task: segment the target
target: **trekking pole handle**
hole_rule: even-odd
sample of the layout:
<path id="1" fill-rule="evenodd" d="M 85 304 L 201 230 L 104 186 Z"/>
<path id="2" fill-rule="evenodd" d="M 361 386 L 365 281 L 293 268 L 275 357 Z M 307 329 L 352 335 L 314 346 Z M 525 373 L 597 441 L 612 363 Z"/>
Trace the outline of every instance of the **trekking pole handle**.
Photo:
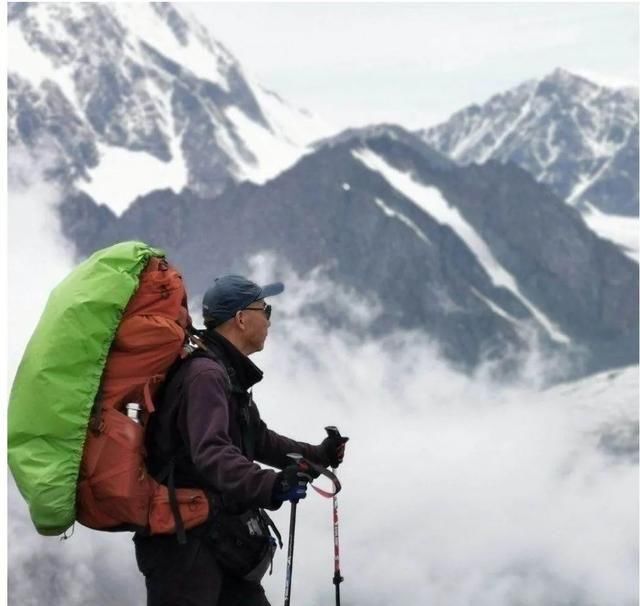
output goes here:
<path id="1" fill-rule="evenodd" d="M 326 426 L 325 429 L 329 437 L 333 437 L 340 438 L 341 436 L 340 432 L 336 426 Z"/>

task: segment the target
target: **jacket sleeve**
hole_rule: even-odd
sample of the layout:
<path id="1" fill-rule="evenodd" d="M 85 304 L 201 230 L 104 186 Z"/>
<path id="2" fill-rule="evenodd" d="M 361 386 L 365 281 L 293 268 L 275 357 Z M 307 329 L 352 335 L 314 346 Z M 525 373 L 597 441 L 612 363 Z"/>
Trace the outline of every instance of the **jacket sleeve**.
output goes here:
<path id="1" fill-rule="evenodd" d="M 238 447 L 233 444 L 229 435 L 229 408 L 224 371 L 214 364 L 201 369 L 185 382 L 183 395 L 185 415 L 184 422 L 185 440 L 188 446 L 192 460 L 201 477 L 217 492 L 223 494 L 225 498 L 248 507 L 259 507 L 272 508 L 271 497 L 276 475 L 272 470 L 263 469 L 246 458 Z"/>
<path id="2" fill-rule="evenodd" d="M 255 456 L 258 461 L 276 468 L 282 469 L 293 462 L 286 455 L 290 453 L 299 453 L 312 462 L 325 466 L 329 466 L 329 461 L 325 458 L 320 447 L 297 441 L 281 435 L 268 428 L 265 422 L 260 419 L 258 414 L 258 420 L 257 424 Z"/>

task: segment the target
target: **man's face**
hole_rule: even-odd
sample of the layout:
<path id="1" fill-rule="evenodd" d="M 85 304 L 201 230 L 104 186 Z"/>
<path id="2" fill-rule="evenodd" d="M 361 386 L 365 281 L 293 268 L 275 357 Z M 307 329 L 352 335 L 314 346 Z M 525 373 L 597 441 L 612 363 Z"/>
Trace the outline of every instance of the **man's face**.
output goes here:
<path id="1" fill-rule="evenodd" d="M 245 330 L 244 335 L 246 342 L 252 353 L 262 350 L 267 337 L 270 321 L 267 316 L 266 304 L 263 298 L 252 303 L 242 311 Z"/>

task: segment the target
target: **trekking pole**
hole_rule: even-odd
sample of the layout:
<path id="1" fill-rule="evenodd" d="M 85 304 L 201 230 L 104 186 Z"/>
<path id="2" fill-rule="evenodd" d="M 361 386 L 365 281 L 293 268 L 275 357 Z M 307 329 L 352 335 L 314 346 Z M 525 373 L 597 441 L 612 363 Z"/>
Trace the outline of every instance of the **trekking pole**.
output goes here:
<path id="1" fill-rule="evenodd" d="M 300 471 L 304 472 L 310 470 L 314 472 L 318 478 L 321 474 L 333 482 L 333 492 L 326 491 L 311 484 L 312 488 L 318 493 L 326 498 L 332 498 L 340 491 L 341 485 L 334 473 L 330 472 L 325 468 L 304 459 L 302 455 L 294 453 L 286 455 L 295 461 Z M 292 579 L 293 559 L 295 532 L 297 501 L 292 499 L 291 507 L 286 576 L 285 591 L 285 606 L 289 606 L 291 593 Z"/>
<path id="2" fill-rule="evenodd" d="M 293 500 L 291 503 L 291 507 L 288 544 L 287 564 L 285 588 L 285 594 L 284 605 L 289 606 L 292 581 L 293 558 L 296 518 L 297 500 Z M 299 454 L 288 454 L 287 456 L 294 460 L 298 464 L 300 463 L 303 457 Z"/>
<path id="3" fill-rule="evenodd" d="M 333 495 L 333 528 L 334 550 L 334 571 L 333 582 L 335 586 L 336 606 L 340 606 L 340 583 L 344 580 L 340 572 L 339 536 L 338 500 L 336 494 Z M 329 426 L 325 428 L 329 437 L 335 437 L 340 438 L 341 436 L 336 426 Z M 331 471 L 335 472 L 334 467 Z"/>

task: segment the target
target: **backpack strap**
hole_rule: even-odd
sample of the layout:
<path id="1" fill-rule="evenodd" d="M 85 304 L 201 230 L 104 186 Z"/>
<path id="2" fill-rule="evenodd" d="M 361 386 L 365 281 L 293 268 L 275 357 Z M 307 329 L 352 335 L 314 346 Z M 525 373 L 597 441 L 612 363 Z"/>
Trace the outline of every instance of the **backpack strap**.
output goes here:
<path id="1" fill-rule="evenodd" d="M 175 482 L 175 468 L 177 459 L 186 456 L 185 448 L 181 447 L 175 453 L 171 455 L 167 463 L 155 477 L 156 481 L 161 484 L 166 484 L 168 491 L 170 509 L 174 517 L 177 540 L 179 544 L 186 544 L 187 540 L 183 519 L 180 510 L 177 498 Z M 184 349 L 183 353 L 171 366 L 166 374 L 165 380 L 162 386 L 163 390 L 160 396 L 159 401 L 164 397 L 166 387 L 169 383 L 183 367 L 183 363 L 192 357 L 197 357 L 199 349 L 191 347 L 187 344 Z M 147 437 L 149 439 L 153 430 L 151 426 L 147 429 Z M 178 385 L 178 397 L 181 397 L 182 385 Z M 151 421 L 154 418 L 152 414 Z"/>
<path id="2" fill-rule="evenodd" d="M 250 411 L 250 407 L 253 402 L 252 391 L 248 392 L 239 387 L 236 373 L 233 367 L 225 363 L 223 356 L 220 355 L 204 341 L 200 333 L 194 330 L 190 332 L 191 339 L 196 347 L 190 355 L 192 357 L 207 357 L 214 360 L 220 364 L 225 371 L 225 377 L 228 389 L 230 395 L 236 395 L 236 401 L 238 405 L 237 415 L 241 429 L 241 450 L 248 459 L 253 461 L 255 454 L 255 438 L 251 423 Z"/>
<path id="3" fill-rule="evenodd" d="M 259 509 L 258 514 L 263 520 L 267 527 L 272 530 L 276 537 L 280 548 L 282 549 L 283 545 L 281 534 L 270 516 L 266 512 L 264 509 Z"/>

